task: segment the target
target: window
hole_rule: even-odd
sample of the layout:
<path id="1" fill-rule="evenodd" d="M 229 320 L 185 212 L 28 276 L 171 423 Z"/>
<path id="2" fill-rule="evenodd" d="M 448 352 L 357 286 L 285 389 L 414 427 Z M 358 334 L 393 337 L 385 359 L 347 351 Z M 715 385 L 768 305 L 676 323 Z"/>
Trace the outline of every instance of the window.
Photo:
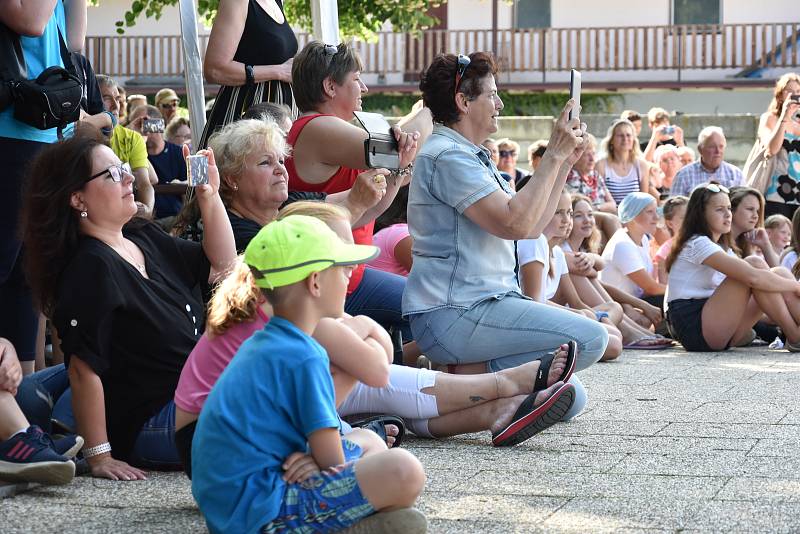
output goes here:
<path id="1" fill-rule="evenodd" d="M 673 23 L 677 25 L 688 24 L 720 24 L 722 20 L 721 11 L 721 4 L 720 0 L 672 0 L 672 13 Z"/>
<path id="2" fill-rule="evenodd" d="M 518 0 L 515 4 L 516 11 L 515 18 L 517 28 L 548 28 L 551 24 L 551 0 Z"/>

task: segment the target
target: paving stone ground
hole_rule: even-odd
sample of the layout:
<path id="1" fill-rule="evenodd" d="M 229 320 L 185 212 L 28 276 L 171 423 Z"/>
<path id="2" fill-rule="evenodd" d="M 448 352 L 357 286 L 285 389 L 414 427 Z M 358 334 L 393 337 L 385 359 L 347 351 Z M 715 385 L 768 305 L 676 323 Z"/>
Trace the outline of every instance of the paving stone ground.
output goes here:
<path id="1" fill-rule="evenodd" d="M 418 505 L 428 516 L 432 533 L 590 532 L 800 532 L 800 405 L 798 399 L 800 356 L 781 351 L 749 348 L 720 353 L 686 353 L 679 349 L 660 352 L 627 352 L 619 362 L 596 365 L 580 374 L 590 392 L 590 406 L 575 422 L 559 425 L 513 449 L 492 449 L 488 434 L 477 434 L 441 441 L 408 439 L 408 447 L 424 463 L 429 481 Z M 147 482 L 123 483 L 80 477 L 68 486 L 31 489 L 12 498 L 0 499 L 0 532 L 7 534 L 26 532 L 205 532 L 204 523 L 192 499 L 188 481 L 180 474 L 153 474 Z"/>

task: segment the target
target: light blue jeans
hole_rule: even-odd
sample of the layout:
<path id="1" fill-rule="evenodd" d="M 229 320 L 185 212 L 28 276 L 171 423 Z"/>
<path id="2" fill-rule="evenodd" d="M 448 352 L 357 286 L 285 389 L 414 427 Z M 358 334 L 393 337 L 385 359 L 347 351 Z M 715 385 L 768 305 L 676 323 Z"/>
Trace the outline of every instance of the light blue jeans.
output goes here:
<path id="1" fill-rule="evenodd" d="M 481 300 L 468 309 L 445 308 L 409 316 L 412 331 L 420 349 L 432 361 L 438 364 L 461 364 L 486 362 L 488 371 L 497 371 L 540 359 L 562 344 L 572 340 L 578 344 L 577 372 L 599 361 L 607 346 L 608 334 L 601 324 L 574 313 L 530 300 L 513 293 Z M 576 400 L 564 420 L 572 419 L 584 409 L 587 402 L 586 389 L 574 374 L 570 381 L 576 388 Z"/>

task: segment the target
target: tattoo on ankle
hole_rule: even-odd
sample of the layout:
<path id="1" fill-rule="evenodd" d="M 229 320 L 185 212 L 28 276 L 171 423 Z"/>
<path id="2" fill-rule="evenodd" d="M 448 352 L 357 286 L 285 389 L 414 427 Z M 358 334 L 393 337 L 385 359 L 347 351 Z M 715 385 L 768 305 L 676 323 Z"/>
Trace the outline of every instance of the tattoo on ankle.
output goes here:
<path id="1" fill-rule="evenodd" d="M 471 396 L 469 397 L 471 402 L 480 402 L 485 400 L 487 400 L 480 396 Z"/>

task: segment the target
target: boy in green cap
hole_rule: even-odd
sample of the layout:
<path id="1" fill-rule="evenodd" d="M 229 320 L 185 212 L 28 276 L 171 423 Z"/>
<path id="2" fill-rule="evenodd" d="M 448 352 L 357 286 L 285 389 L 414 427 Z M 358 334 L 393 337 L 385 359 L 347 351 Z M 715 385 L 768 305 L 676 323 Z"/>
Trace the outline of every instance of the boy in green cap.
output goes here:
<path id="1" fill-rule="evenodd" d="M 341 318 L 350 274 L 354 266 L 376 257 L 377 247 L 345 244 L 322 220 L 297 214 L 266 225 L 247 246 L 245 260 L 274 311 L 272 320 L 243 344 L 210 393 L 199 419 L 192 447 L 192 490 L 211 532 L 332 532 L 352 527 L 348 532 L 425 532 L 426 518 L 411 508 L 424 487 L 425 475 L 419 460 L 405 450 L 383 450 L 363 457 L 359 446 L 341 437 L 327 353 L 310 335 L 323 317 Z"/>

